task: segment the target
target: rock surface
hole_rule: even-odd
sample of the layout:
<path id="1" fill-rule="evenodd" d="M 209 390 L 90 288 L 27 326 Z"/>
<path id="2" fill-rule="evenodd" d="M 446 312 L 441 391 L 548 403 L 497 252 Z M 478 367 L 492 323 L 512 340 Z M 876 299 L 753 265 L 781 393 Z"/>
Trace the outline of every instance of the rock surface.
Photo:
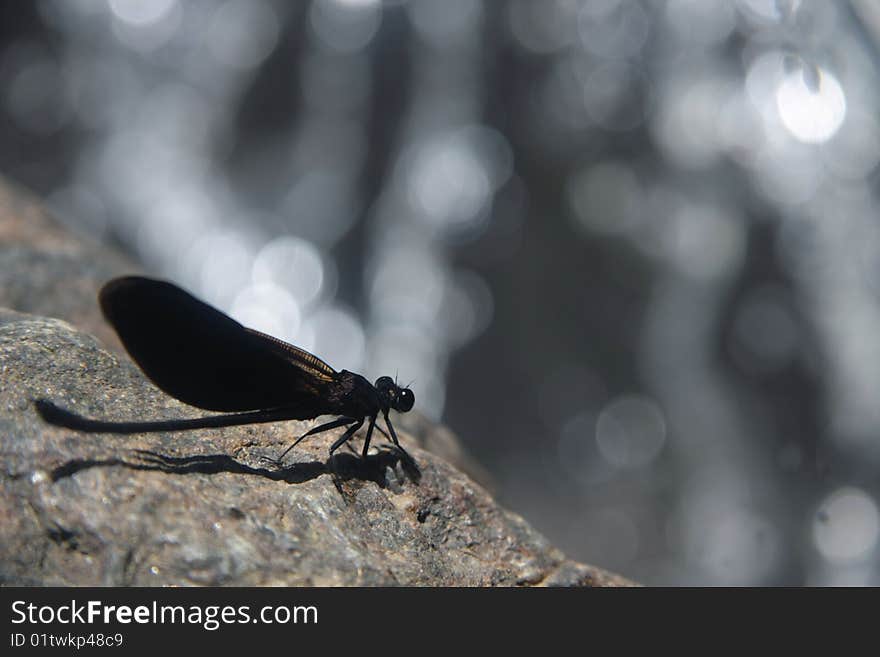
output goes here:
<path id="1" fill-rule="evenodd" d="M 97 308 L 96 292 L 108 278 L 138 270 L 135 265 L 109 248 L 70 237 L 28 194 L 0 182 L 0 585 L 629 585 L 622 577 L 568 560 L 519 517 L 500 508 L 484 488 L 461 471 L 485 483 L 489 478 L 448 430 L 411 411 L 395 423 L 419 468 L 404 467 L 394 452 L 380 447 L 364 462 L 344 449 L 328 464 L 327 449 L 338 432 L 308 438 L 288 455 L 284 470 L 266 462 L 316 422 L 288 422 L 172 433 L 121 435 L 84 433 L 49 425 L 35 412 L 34 399 L 43 398 L 91 418 L 136 421 L 199 416 L 202 412 L 172 400 L 149 383 L 129 359 Z"/>
<path id="2" fill-rule="evenodd" d="M 191 417 L 200 413 L 154 389 L 135 366 L 103 349 L 96 339 L 61 321 L 3 310 L 0 314 L 0 432 L 2 439 L 2 471 L 0 475 L 0 582 L 7 585 L 608 585 L 627 583 L 620 577 L 568 560 L 519 517 L 500 508 L 484 489 L 440 458 L 421 449 L 407 433 L 400 436 L 418 463 L 418 469 L 404 467 L 394 452 L 381 448 L 364 462 L 353 454 L 341 453 L 327 465 L 328 436 L 315 436 L 293 449 L 283 470 L 267 462 L 314 422 L 290 422 L 182 432 L 126 436 L 88 434 L 48 425 L 36 414 L 32 400 L 44 397 L 85 416 L 121 420 Z"/>

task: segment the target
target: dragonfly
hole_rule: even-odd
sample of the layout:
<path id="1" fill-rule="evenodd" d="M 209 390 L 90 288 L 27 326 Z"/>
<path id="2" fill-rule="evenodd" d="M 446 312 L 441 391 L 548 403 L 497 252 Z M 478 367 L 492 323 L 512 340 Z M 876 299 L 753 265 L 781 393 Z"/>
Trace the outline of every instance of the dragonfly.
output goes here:
<path id="1" fill-rule="evenodd" d="M 165 393 L 186 404 L 222 414 L 194 418 L 136 422 L 103 421 L 80 416 L 43 398 L 34 401 L 39 414 L 49 423 L 81 431 L 125 434 L 160 431 L 176 431 L 292 420 L 307 420 L 327 415 L 337 417 L 302 434 L 273 461 L 280 466 L 285 456 L 305 438 L 345 426 L 345 432 L 330 445 L 330 456 L 368 422 L 361 457 L 366 459 L 374 429 L 379 429 L 409 461 L 413 460 L 401 445 L 388 413 L 392 410 L 403 413 L 410 411 L 416 401 L 413 391 L 388 376 L 380 376 L 373 384 L 362 375 L 345 370 L 337 371 L 310 352 L 269 335 L 247 327 L 170 282 L 139 276 L 125 276 L 108 281 L 99 292 L 99 302 L 104 316 L 117 333 L 125 349 L 148 378 Z M 377 422 L 380 416 L 388 429 L 387 434 Z"/>

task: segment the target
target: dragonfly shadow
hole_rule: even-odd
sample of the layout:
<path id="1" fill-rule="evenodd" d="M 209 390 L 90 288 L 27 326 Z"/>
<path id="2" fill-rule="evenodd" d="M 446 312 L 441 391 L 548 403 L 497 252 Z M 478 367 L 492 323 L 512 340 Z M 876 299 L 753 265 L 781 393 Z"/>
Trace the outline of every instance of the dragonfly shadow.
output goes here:
<path id="1" fill-rule="evenodd" d="M 266 467 L 254 467 L 224 454 L 198 455 L 178 457 L 145 450 L 134 450 L 142 464 L 140 469 L 150 469 L 172 474 L 189 474 L 193 473 L 216 474 L 223 472 L 235 474 L 257 476 L 277 481 L 283 481 L 287 483 L 304 483 L 330 471 L 325 464 L 318 461 L 298 463 L 284 469 L 278 469 Z"/>
<path id="2" fill-rule="evenodd" d="M 414 459 L 405 452 L 394 448 L 381 449 L 375 454 L 368 455 L 365 459 L 358 455 L 343 453 L 337 453 L 330 457 L 327 463 L 327 469 L 338 482 L 352 480 L 371 481 L 384 488 L 389 485 L 388 477 L 398 472 L 398 465 L 401 474 L 414 484 L 418 484 L 421 478 L 421 472 Z"/>
<path id="3" fill-rule="evenodd" d="M 260 477 L 292 484 L 304 483 L 327 473 L 341 480 L 358 479 L 364 481 L 373 481 L 383 488 L 388 485 L 387 473 L 400 463 L 403 471 L 411 481 L 417 482 L 421 475 L 415 463 L 394 451 L 385 451 L 364 459 L 343 454 L 332 457 L 326 462 L 314 461 L 295 463 L 285 467 L 254 467 L 224 454 L 210 454 L 178 457 L 147 450 L 131 450 L 132 459 L 123 458 L 99 459 L 78 459 L 69 461 L 56 468 L 49 474 L 53 482 L 90 468 L 120 466 L 135 470 L 154 471 L 182 475 L 195 473 L 208 474 L 228 473 Z"/>
<path id="4" fill-rule="evenodd" d="M 304 483 L 330 471 L 325 464 L 318 461 L 299 463 L 282 470 L 267 468 L 255 468 L 224 454 L 198 455 L 182 457 L 171 456 L 146 450 L 130 450 L 134 458 L 86 459 L 75 459 L 68 461 L 52 470 L 49 477 L 54 482 L 90 468 L 119 466 L 134 470 L 145 471 L 157 471 L 180 475 L 196 473 L 207 474 L 228 473 L 257 476 L 288 483 Z"/>

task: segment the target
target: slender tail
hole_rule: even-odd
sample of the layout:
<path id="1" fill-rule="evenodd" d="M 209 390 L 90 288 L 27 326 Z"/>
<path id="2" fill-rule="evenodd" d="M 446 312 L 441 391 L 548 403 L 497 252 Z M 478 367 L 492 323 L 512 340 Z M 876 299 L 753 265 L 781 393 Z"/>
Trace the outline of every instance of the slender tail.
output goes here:
<path id="1" fill-rule="evenodd" d="M 45 399 L 39 399 L 34 401 L 37 412 L 48 423 L 74 430 L 95 433 L 108 433 L 129 434 L 168 431 L 180 431 L 205 428 L 213 428 L 280 421 L 294 419 L 297 413 L 291 409 L 271 409 L 184 419 L 155 421 L 133 422 L 104 421 L 84 417 L 60 407 Z"/>

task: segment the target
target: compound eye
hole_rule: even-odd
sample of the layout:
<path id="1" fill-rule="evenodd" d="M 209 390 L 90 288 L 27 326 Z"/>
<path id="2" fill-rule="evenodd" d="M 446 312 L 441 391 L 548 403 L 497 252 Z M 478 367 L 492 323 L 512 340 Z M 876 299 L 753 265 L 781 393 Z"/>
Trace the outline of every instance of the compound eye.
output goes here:
<path id="1" fill-rule="evenodd" d="M 411 410 L 414 404 L 414 393 L 408 389 L 401 389 L 398 394 L 395 406 L 396 410 L 403 412 Z"/>

